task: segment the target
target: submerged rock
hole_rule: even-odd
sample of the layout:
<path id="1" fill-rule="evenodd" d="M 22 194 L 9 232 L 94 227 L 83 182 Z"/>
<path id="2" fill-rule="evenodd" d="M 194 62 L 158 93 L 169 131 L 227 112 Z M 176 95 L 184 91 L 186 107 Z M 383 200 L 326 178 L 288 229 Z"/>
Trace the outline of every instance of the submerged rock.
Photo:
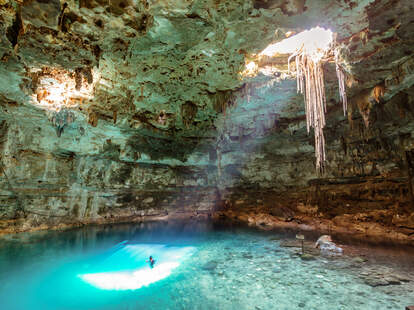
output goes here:
<path id="1" fill-rule="evenodd" d="M 363 257 L 356 257 L 352 259 L 352 263 L 355 264 L 360 264 L 364 263 L 368 261 L 368 259 Z"/>
<path id="2" fill-rule="evenodd" d="M 272 269 L 273 273 L 280 273 L 281 272 L 281 268 L 280 267 L 276 267 Z"/>
<path id="3" fill-rule="evenodd" d="M 295 247 L 300 248 L 302 245 L 301 241 L 297 240 L 282 240 L 284 241 L 280 242 L 280 246 L 283 247 Z"/>
<path id="4" fill-rule="evenodd" d="M 316 259 L 314 255 L 307 253 L 302 253 L 304 254 L 300 254 L 299 256 L 302 260 L 306 260 L 307 261 Z"/>
<path id="5" fill-rule="evenodd" d="M 218 265 L 219 264 L 215 261 L 210 261 L 208 262 L 201 267 L 204 270 L 210 271 L 215 270 Z"/>
<path id="6" fill-rule="evenodd" d="M 381 286 L 394 285 L 398 285 L 409 282 L 413 280 L 408 276 L 403 275 L 394 271 L 394 270 L 390 268 L 386 268 L 376 269 L 371 267 L 371 268 L 366 269 L 360 273 L 360 275 L 365 283 L 373 287 Z"/>
<path id="7" fill-rule="evenodd" d="M 385 278 L 370 277 L 366 279 L 365 278 L 364 282 L 369 285 L 373 287 L 390 285 L 393 284 L 400 284 L 400 282 L 399 281 L 391 280 L 389 282 L 389 280 Z"/>

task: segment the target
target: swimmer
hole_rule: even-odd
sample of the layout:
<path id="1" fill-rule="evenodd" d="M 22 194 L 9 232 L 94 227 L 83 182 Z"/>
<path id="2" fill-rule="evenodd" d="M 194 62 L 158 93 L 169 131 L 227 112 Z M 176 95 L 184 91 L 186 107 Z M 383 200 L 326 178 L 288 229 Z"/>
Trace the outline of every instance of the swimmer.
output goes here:
<path id="1" fill-rule="evenodd" d="M 155 261 L 151 255 L 149 258 L 150 259 L 145 262 L 149 263 L 151 268 L 153 268 L 155 263 Z"/>

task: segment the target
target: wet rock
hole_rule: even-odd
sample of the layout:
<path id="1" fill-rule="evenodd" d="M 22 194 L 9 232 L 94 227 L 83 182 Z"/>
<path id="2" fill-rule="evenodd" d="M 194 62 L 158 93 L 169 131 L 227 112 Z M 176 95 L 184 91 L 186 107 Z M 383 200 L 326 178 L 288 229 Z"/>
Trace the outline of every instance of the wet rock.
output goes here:
<path id="1" fill-rule="evenodd" d="M 318 256 L 322 253 L 319 250 L 312 247 L 305 246 L 305 249 L 304 247 L 305 252 L 313 255 L 314 256 Z"/>
<path id="2" fill-rule="evenodd" d="M 395 285 L 399 285 L 403 282 L 409 282 L 412 280 L 410 277 L 402 275 L 389 268 L 383 268 L 379 269 L 371 268 L 360 272 L 360 275 L 363 279 L 365 283 L 373 287 L 382 286 Z"/>
<path id="3" fill-rule="evenodd" d="M 362 264 L 368 261 L 368 259 L 363 257 L 356 257 L 352 259 L 352 263 L 355 264 Z"/>
<path id="4" fill-rule="evenodd" d="M 383 278 L 370 277 L 368 278 L 367 278 L 363 281 L 368 285 L 369 285 L 373 287 L 381 286 L 385 286 L 390 284 L 387 280 Z"/>
<path id="5" fill-rule="evenodd" d="M 314 255 L 307 253 L 302 253 L 304 254 L 300 254 L 299 257 L 303 260 L 307 261 L 314 260 L 316 259 Z"/>
<path id="6" fill-rule="evenodd" d="M 395 273 L 393 273 L 393 277 L 399 281 L 404 282 L 409 282 L 414 280 L 410 277 L 406 275 Z"/>
<path id="7" fill-rule="evenodd" d="M 393 276 L 387 276 L 383 279 L 388 282 L 388 285 L 397 285 L 401 284 L 401 282 L 400 280 Z"/>
<path id="8" fill-rule="evenodd" d="M 302 246 L 302 245 L 301 241 L 297 240 L 284 240 L 280 242 L 280 246 L 283 247 L 296 247 L 298 248 Z"/>

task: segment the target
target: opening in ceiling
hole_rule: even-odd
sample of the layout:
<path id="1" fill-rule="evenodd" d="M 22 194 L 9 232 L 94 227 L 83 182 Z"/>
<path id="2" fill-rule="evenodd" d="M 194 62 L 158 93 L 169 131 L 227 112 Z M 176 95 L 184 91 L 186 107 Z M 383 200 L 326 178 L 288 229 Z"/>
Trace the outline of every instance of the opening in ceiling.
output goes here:
<path id="1" fill-rule="evenodd" d="M 301 51 L 307 55 L 307 56 L 312 58 L 315 62 L 321 59 L 331 47 L 333 40 L 333 34 L 331 30 L 318 27 L 316 27 L 309 30 L 304 31 L 298 34 L 292 36 L 277 43 L 269 45 L 268 47 L 259 54 L 259 56 L 267 56 L 271 57 L 277 54 L 293 54 L 297 53 Z"/>
<path id="2" fill-rule="evenodd" d="M 336 69 L 339 85 L 340 98 L 343 103 L 344 114 L 347 108 L 346 87 L 345 89 L 346 76 L 342 67 L 339 63 L 339 54 L 337 46 L 333 39 L 333 35 L 332 30 L 316 27 L 292 36 L 280 42 L 270 45 L 258 55 L 272 57 L 282 54 L 289 54 L 288 63 L 288 72 L 291 71 L 290 63 L 294 58 L 297 81 L 297 91 L 304 95 L 306 119 L 308 133 L 313 127 L 315 134 L 315 147 L 316 167 L 319 172 L 323 171 L 326 160 L 325 141 L 323 130 L 326 123 L 325 116 L 326 110 L 327 112 L 324 79 L 323 64 L 334 59 L 336 65 Z"/>
<path id="3" fill-rule="evenodd" d="M 93 70 L 77 70 L 73 73 L 62 69 L 48 69 L 44 68 L 32 73 L 36 76 L 36 89 L 32 97 L 32 103 L 37 106 L 46 110 L 57 112 L 65 108 L 74 108 L 80 105 L 84 102 L 93 98 L 94 96 L 94 88 L 97 77 Z"/>

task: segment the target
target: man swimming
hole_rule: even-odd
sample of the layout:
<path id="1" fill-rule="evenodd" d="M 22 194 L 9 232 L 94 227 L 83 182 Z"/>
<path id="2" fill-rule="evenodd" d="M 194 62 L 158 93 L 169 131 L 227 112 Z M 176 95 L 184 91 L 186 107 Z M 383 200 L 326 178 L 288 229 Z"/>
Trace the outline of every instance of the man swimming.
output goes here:
<path id="1" fill-rule="evenodd" d="M 149 258 L 150 259 L 145 262 L 148 262 L 151 268 L 153 268 L 155 263 L 155 261 L 151 255 Z"/>

